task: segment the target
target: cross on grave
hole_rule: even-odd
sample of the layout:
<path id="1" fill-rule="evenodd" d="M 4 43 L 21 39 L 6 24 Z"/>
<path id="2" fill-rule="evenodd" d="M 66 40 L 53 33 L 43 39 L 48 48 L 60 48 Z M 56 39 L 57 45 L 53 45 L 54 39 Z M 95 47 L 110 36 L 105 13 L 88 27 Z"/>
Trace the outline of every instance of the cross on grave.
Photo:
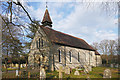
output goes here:
<path id="1" fill-rule="evenodd" d="M 59 78 L 62 78 L 62 72 L 64 72 L 63 68 L 64 67 L 60 66 L 58 72 L 59 70 Z"/>
<path id="2" fill-rule="evenodd" d="M 85 73 L 89 73 L 88 68 L 87 70 L 87 66 L 84 65 L 84 71 Z"/>
<path id="3" fill-rule="evenodd" d="M 70 74 L 70 69 L 67 65 L 65 68 L 65 74 Z"/>

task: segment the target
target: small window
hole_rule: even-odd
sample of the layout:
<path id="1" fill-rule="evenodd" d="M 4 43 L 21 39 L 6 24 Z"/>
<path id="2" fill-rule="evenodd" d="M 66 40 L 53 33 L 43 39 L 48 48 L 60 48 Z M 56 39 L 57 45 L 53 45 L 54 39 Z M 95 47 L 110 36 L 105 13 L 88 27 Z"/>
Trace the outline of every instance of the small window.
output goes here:
<path id="1" fill-rule="evenodd" d="M 43 38 L 41 42 L 42 44 L 42 48 L 44 44 Z"/>
<path id="2" fill-rule="evenodd" d="M 80 53 L 78 51 L 78 62 L 80 62 Z"/>
<path id="3" fill-rule="evenodd" d="M 39 49 L 40 47 L 40 37 L 39 39 Z"/>
<path id="4" fill-rule="evenodd" d="M 69 52 L 69 59 L 71 63 L 72 54 L 73 53 Z"/>
<path id="5" fill-rule="evenodd" d="M 61 52 L 62 51 L 58 50 L 59 54 L 59 62 L 61 62 Z"/>
<path id="6" fill-rule="evenodd" d="M 38 41 L 36 41 L 36 46 L 38 50 Z"/>

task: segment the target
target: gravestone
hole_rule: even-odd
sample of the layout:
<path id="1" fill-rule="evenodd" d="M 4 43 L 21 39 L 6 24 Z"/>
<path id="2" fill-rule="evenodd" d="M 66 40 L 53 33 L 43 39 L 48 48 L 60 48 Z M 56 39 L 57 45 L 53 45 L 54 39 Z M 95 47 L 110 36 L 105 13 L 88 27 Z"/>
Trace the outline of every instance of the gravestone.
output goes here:
<path id="1" fill-rule="evenodd" d="M 46 78 L 46 74 L 45 69 L 41 67 L 40 70 L 40 79 L 45 79 Z"/>
<path id="2" fill-rule="evenodd" d="M 16 76 L 19 76 L 18 71 L 17 69 L 16 72 Z"/>
<path id="3" fill-rule="evenodd" d="M 16 64 L 15 63 L 15 67 L 18 67 L 20 65 Z"/>
<path id="4" fill-rule="evenodd" d="M 113 64 L 111 64 L 110 67 L 113 68 Z"/>
<path id="5" fill-rule="evenodd" d="M 23 65 L 21 63 L 20 67 L 23 68 Z"/>
<path id="6" fill-rule="evenodd" d="M 76 67 L 76 72 L 75 70 L 74 75 L 79 75 L 79 72 L 77 68 Z"/>
<path id="7" fill-rule="evenodd" d="M 89 65 L 87 69 L 89 70 L 87 71 L 92 71 L 92 67 L 90 66 Z"/>
<path id="8" fill-rule="evenodd" d="M 89 73 L 89 69 L 88 71 L 87 66 L 84 65 L 83 68 L 84 66 L 84 71 L 85 73 Z"/>
<path id="9" fill-rule="evenodd" d="M 119 64 L 116 64 L 115 67 L 118 68 L 119 66 Z"/>
<path id="10" fill-rule="evenodd" d="M 23 64 L 24 67 L 26 67 L 26 64 Z"/>
<path id="11" fill-rule="evenodd" d="M 65 68 L 65 74 L 70 74 L 70 69 L 67 65 Z"/>
<path id="12" fill-rule="evenodd" d="M 12 62 L 12 67 L 14 67 L 14 64 Z"/>
<path id="13" fill-rule="evenodd" d="M 111 73 L 110 69 L 105 69 L 103 74 L 103 78 L 111 78 Z"/>
<path id="14" fill-rule="evenodd" d="M 60 78 L 64 77 L 62 76 L 62 72 L 64 72 L 63 67 L 61 65 L 59 68 L 59 78 Z"/>

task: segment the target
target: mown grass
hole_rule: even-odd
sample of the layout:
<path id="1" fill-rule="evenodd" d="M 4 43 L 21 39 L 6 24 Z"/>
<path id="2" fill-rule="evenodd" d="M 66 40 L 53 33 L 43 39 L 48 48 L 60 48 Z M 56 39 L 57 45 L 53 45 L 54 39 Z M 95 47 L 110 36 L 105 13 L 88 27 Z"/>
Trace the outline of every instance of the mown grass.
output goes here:
<path id="1" fill-rule="evenodd" d="M 104 67 L 95 67 L 91 69 L 93 70 L 88 73 L 90 74 L 85 74 L 84 72 L 80 72 L 80 75 L 76 76 L 78 75 L 74 75 L 75 69 L 72 70 L 71 74 L 68 75 L 68 74 L 63 73 L 63 78 L 89 78 L 87 77 L 92 78 L 103 78 L 103 73 L 105 69 L 110 69 L 112 74 L 112 78 L 118 78 L 119 75 L 120 77 L 120 73 L 118 73 L 118 68 L 114 68 Z M 49 78 L 59 78 L 59 73 L 56 71 L 50 72 L 46 71 L 46 77 Z M 16 78 L 15 73 L 16 72 L 11 72 L 13 73 L 9 72 L 7 73 L 3 73 L 2 76 L 8 78 L 13 77 L 11 78 Z M 33 75 L 37 75 L 36 79 L 37 78 L 39 78 L 39 71 L 35 73 L 31 73 L 31 78 Z"/>

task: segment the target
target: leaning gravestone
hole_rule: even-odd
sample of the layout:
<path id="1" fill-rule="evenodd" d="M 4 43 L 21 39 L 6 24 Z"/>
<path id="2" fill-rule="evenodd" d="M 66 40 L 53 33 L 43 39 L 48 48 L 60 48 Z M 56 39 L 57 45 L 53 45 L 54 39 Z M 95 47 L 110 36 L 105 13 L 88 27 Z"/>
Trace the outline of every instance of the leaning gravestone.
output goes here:
<path id="1" fill-rule="evenodd" d="M 111 73 L 110 69 L 105 69 L 103 74 L 103 78 L 111 78 Z"/>
<path id="2" fill-rule="evenodd" d="M 40 71 L 40 79 L 45 79 L 46 77 L 46 73 L 44 68 L 41 68 Z"/>
<path id="3" fill-rule="evenodd" d="M 76 72 L 75 70 L 74 75 L 79 75 L 79 72 L 77 68 L 76 67 Z"/>
<path id="4" fill-rule="evenodd" d="M 70 69 L 67 65 L 65 68 L 65 74 L 70 74 Z"/>

